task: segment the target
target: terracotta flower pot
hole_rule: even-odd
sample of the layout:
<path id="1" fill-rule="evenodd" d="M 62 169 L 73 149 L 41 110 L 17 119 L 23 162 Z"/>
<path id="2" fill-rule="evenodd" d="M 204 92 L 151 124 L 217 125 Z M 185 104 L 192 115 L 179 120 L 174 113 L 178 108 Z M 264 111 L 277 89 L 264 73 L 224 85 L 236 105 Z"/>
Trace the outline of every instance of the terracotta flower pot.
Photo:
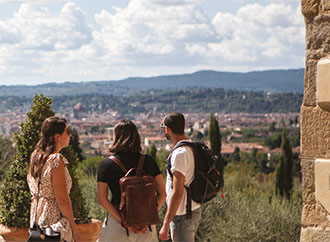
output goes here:
<path id="1" fill-rule="evenodd" d="M 79 224 L 77 225 L 77 229 L 81 237 L 82 241 L 87 242 L 95 242 L 98 240 L 102 227 L 102 222 L 98 220 L 94 219 L 92 219 L 92 222 L 87 224 Z"/>
<path id="2" fill-rule="evenodd" d="M 5 241 L 26 242 L 28 235 L 28 228 L 24 228 L 8 227 L 0 224 L 0 234 L 3 238 Z"/>
<path id="3" fill-rule="evenodd" d="M 82 241 L 87 242 L 96 242 L 99 237 L 100 232 L 102 227 L 102 222 L 98 220 L 92 218 L 92 222 L 87 224 L 78 224 L 77 227 L 78 231 L 80 234 Z M 6 242 L 26 242 L 28 235 L 28 228 L 22 228 L 8 227 L 0 224 L 0 234 Z"/>

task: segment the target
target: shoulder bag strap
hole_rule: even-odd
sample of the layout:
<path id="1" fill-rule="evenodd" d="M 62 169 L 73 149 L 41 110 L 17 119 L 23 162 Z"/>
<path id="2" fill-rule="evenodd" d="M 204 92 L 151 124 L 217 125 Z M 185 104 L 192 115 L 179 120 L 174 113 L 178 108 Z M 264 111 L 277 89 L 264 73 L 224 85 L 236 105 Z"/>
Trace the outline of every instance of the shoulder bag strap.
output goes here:
<path id="1" fill-rule="evenodd" d="M 127 173 L 127 169 L 124 165 L 119 159 L 114 156 L 110 156 L 109 159 L 110 159 L 116 163 L 121 169 L 124 173 L 125 174 Z"/>
<path id="2" fill-rule="evenodd" d="M 136 175 L 139 176 L 141 175 L 143 164 L 144 164 L 145 156 L 144 154 L 141 154 L 140 157 L 137 169 L 137 171 Z"/>
<path id="3" fill-rule="evenodd" d="M 167 161 L 166 159 L 166 164 L 165 168 L 168 172 L 171 178 L 173 179 L 173 174 L 171 170 L 171 160 L 172 152 L 176 149 L 183 146 L 188 146 L 194 148 L 195 144 L 195 142 L 188 141 L 184 140 L 185 141 L 179 141 L 172 149 L 170 155 L 169 154 Z M 195 151 L 194 153 L 194 158 L 195 156 Z"/>

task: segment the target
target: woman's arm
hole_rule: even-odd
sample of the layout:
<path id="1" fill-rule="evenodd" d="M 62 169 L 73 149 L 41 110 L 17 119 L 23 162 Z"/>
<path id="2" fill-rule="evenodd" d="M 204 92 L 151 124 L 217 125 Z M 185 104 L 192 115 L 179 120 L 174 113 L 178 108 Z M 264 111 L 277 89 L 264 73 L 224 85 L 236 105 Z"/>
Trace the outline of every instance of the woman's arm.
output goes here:
<path id="1" fill-rule="evenodd" d="M 63 217 L 67 218 L 71 227 L 75 241 L 77 242 L 81 241 L 80 237 L 77 231 L 76 225 L 74 221 L 74 219 L 71 201 L 67 192 L 67 186 L 65 177 L 65 166 L 62 160 L 63 159 L 61 159 L 57 168 L 53 168 L 51 172 L 52 176 L 52 182 L 56 201 L 59 208 Z"/>
<path id="2" fill-rule="evenodd" d="M 154 177 L 156 192 L 157 190 L 157 207 L 159 211 L 165 201 L 166 195 L 166 194 L 164 182 L 162 174 L 160 174 Z"/>
<path id="3" fill-rule="evenodd" d="M 100 205 L 109 213 L 120 223 L 121 223 L 121 218 L 119 212 L 115 207 L 108 199 L 108 184 L 103 182 L 98 182 L 98 197 Z M 147 229 L 147 225 L 146 227 L 137 229 L 136 228 L 128 227 L 128 229 L 137 234 L 142 233 L 146 233 Z"/>
<path id="4" fill-rule="evenodd" d="M 98 197 L 100 205 L 109 213 L 119 222 L 121 222 L 121 218 L 119 212 L 115 207 L 108 199 L 108 183 L 100 182 L 97 183 L 98 193 Z"/>

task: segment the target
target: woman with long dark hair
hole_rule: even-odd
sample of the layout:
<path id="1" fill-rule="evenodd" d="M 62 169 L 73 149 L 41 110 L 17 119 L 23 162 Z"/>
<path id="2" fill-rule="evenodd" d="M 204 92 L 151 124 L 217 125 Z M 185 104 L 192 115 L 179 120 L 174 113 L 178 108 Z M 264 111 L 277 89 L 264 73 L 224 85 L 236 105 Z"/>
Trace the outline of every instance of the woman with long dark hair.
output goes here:
<path id="1" fill-rule="evenodd" d="M 69 194 L 72 184 L 71 178 L 67 166 L 69 164 L 66 158 L 60 153 L 61 149 L 68 146 L 71 136 L 68 127 L 66 119 L 53 116 L 46 119 L 42 125 L 40 138 L 31 156 L 27 179 L 32 197 L 30 216 L 30 228 L 35 221 L 41 228 L 51 228 L 55 231 L 60 232 L 62 241 L 77 242 L 81 242 L 74 220 L 72 207 Z"/>
<path id="2" fill-rule="evenodd" d="M 99 201 L 108 214 L 101 232 L 99 240 L 101 242 L 122 241 L 139 241 L 143 242 L 158 241 L 158 238 L 155 226 L 152 226 L 152 231 L 147 231 L 147 229 L 140 230 L 136 230 L 133 228 L 129 228 L 130 232 L 128 238 L 125 230 L 121 225 L 121 219 L 118 208 L 121 201 L 120 193 L 119 180 L 123 175 L 121 168 L 112 160 L 110 158 L 106 158 L 98 165 L 98 174 L 97 178 L 98 184 L 98 193 Z M 114 127 L 114 141 L 110 148 L 110 152 L 118 159 L 119 159 L 128 170 L 137 167 L 141 154 L 141 142 L 139 134 L 135 125 L 131 120 L 122 120 Z M 156 191 L 157 193 L 157 206 L 159 211 L 165 199 L 165 187 L 162 175 L 156 162 L 147 154 L 142 169 L 145 173 L 154 177 Z M 110 189 L 112 197 L 110 202 L 108 198 L 108 190 Z"/>

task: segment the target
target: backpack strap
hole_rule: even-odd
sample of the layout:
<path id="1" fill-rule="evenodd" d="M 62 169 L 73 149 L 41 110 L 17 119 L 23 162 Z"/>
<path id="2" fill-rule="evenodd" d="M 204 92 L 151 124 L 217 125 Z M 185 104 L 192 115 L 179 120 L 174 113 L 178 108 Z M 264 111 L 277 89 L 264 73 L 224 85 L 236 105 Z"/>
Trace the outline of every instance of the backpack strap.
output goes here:
<path id="1" fill-rule="evenodd" d="M 116 157 L 112 155 L 112 156 L 109 157 L 109 159 L 113 160 L 121 169 L 124 173 L 125 174 L 127 174 L 127 169 L 123 163 Z M 145 156 L 144 154 L 141 154 L 139 159 L 136 175 L 139 176 L 141 175 L 143 164 L 144 164 Z"/>
<path id="2" fill-rule="evenodd" d="M 140 176 L 142 171 L 143 163 L 144 165 L 145 155 L 143 154 L 141 154 L 140 157 L 136 173 L 137 176 Z"/>
<path id="3" fill-rule="evenodd" d="M 124 173 L 125 174 L 127 173 L 127 169 L 124 165 L 119 159 L 112 155 L 112 156 L 109 157 L 109 159 L 110 159 L 116 163 L 121 169 Z"/>
<path id="4" fill-rule="evenodd" d="M 176 149 L 183 146 L 188 146 L 193 148 L 195 145 L 195 143 L 193 142 L 188 141 L 184 140 L 185 141 L 180 141 L 175 145 L 171 151 L 171 152 L 166 162 L 166 166 L 165 167 L 172 179 L 173 179 L 173 174 L 171 170 L 171 160 L 172 152 Z"/>
<path id="5" fill-rule="evenodd" d="M 179 141 L 174 147 L 171 152 L 166 162 L 166 168 L 168 172 L 172 179 L 173 181 L 173 174 L 171 170 L 171 156 L 173 151 L 178 148 L 184 146 L 188 146 L 194 148 L 195 144 L 195 142 L 185 141 Z M 186 217 L 187 219 L 191 219 L 192 217 L 192 194 L 190 186 L 184 186 L 187 192 L 186 212 Z M 195 151 L 193 150 L 194 155 L 194 159 L 195 159 L 196 159 L 195 155 Z M 194 170 L 195 169 L 196 171 L 196 164 L 195 160 L 194 160 L 195 166 Z M 195 170 L 194 173 L 195 175 Z"/>
<path id="6" fill-rule="evenodd" d="M 192 195 L 191 188 L 189 186 L 185 186 L 185 188 L 187 192 L 187 196 L 186 211 L 186 217 L 187 219 L 191 219 L 192 217 Z"/>

